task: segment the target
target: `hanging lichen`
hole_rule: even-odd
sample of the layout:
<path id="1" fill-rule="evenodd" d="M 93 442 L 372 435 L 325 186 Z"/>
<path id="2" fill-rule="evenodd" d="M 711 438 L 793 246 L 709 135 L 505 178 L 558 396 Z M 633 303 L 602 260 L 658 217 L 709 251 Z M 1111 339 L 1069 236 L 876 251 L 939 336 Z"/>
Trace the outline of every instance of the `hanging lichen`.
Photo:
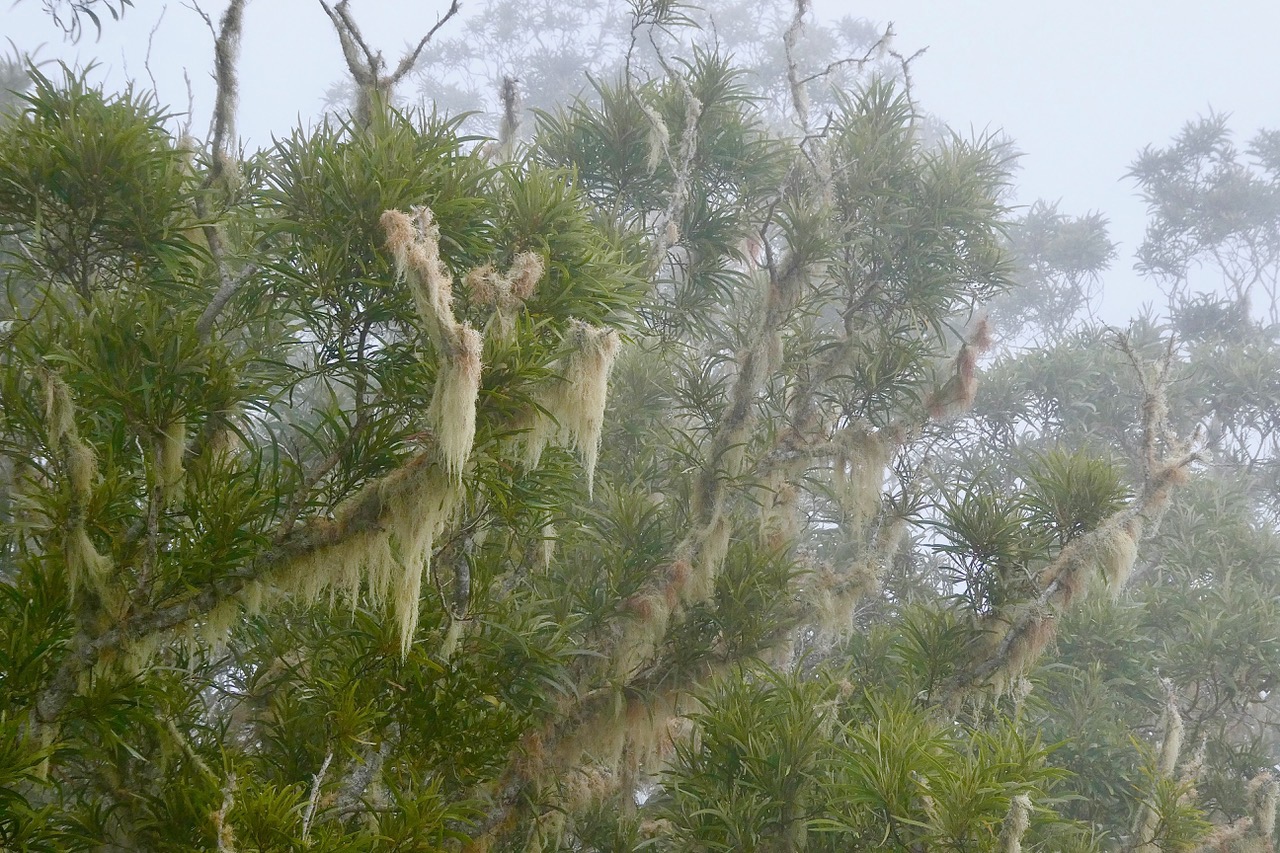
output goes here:
<path id="1" fill-rule="evenodd" d="M 1014 612 L 1014 616 L 1001 641 L 1006 650 L 1000 664 L 988 676 L 988 683 L 996 696 L 1004 695 L 1014 688 L 1035 663 L 1056 634 L 1057 620 L 1054 613 L 1038 602 L 1033 602 L 1019 606 Z"/>
<path id="2" fill-rule="evenodd" d="M 657 110 L 651 105 L 641 100 L 641 106 L 649 123 L 647 142 L 646 170 L 649 175 L 653 175 L 668 154 L 670 133 L 665 122 Z"/>
<path id="3" fill-rule="evenodd" d="M 1011 798 L 1009 809 L 1003 823 L 998 843 L 998 850 L 1002 853 L 1021 853 L 1022 849 L 1021 841 L 1030 825 L 1031 802 L 1029 796 L 1024 793 Z"/>
<path id="4" fill-rule="evenodd" d="M 1182 716 L 1178 707 L 1177 696 L 1172 681 L 1162 677 L 1161 683 L 1166 693 L 1166 704 L 1163 727 L 1164 734 L 1159 755 L 1158 770 L 1163 777 L 1172 778 L 1181 752 L 1185 728 Z"/>
<path id="5" fill-rule="evenodd" d="M 1053 584 L 1057 586 L 1062 607 L 1087 596 L 1095 578 L 1101 578 L 1112 593 L 1117 593 L 1123 588 L 1136 562 L 1139 542 L 1144 528 L 1143 518 L 1134 508 L 1116 514 L 1098 527 L 1072 541 L 1046 568 L 1042 575 L 1042 581 L 1046 587 Z"/>
<path id="6" fill-rule="evenodd" d="M 1141 517 L 1137 515 L 1131 515 L 1122 521 L 1109 528 L 1097 545 L 1101 570 L 1109 588 L 1114 593 L 1123 588 L 1129 577 L 1136 562 L 1138 554 L 1138 543 L 1142 535 L 1143 525 Z"/>
<path id="7" fill-rule="evenodd" d="M 88 534 L 85 516 L 86 508 L 92 498 L 93 485 L 98 473 L 96 457 L 91 446 L 81 439 L 75 426 L 75 411 L 68 386 L 59 376 L 47 369 L 39 372 L 45 394 L 45 415 L 49 446 L 62 462 L 66 472 L 69 500 L 62 544 L 65 564 L 69 598 L 74 601 L 78 588 L 86 585 L 94 590 L 102 599 L 108 610 L 112 610 L 108 584 L 112 561 L 97 550 Z"/>
<path id="8" fill-rule="evenodd" d="M 783 468 L 779 467 L 770 473 L 763 481 L 764 503 L 760 513 L 759 522 L 761 542 L 764 547 L 776 550 L 782 549 L 799 535 L 801 524 L 799 509 L 799 490 Z"/>
<path id="9" fill-rule="evenodd" d="M 82 586 L 87 585 L 101 592 L 112 565 L 111 560 L 96 549 L 89 537 L 82 519 L 69 523 L 64 539 L 63 553 L 66 562 L 69 597 L 74 603 L 76 591 Z"/>
<path id="10" fill-rule="evenodd" d="M 834 451 L 832 461 L 832 492 L 845 517 L 846 523 L 851 531 L 858 532 L 874 519 L 879 512 L 886 469 L 892 457 L 894 445 L 883 432 L 868 432 L 853 427 L 839 433 L 832 443 Z"/>
<path id="11" fill-rule="evenodd" d="M 951 373 L 947 380 L 926 399 L 925 408 L 930 420 L 945 421 L 964 413 L 971 408 L 976 396 L 977 388 L 976 368 L 978 359 L 991 345 L 989 322 L 984 318 L 978 322 L 966 340 L 962 344 L 952 364 Z"/>
<path id="12" fill-rule="evenodd" d="M 413 218 L 399 211 L 389 210 L 382 215 L 381 223 L 386 235 L 386 247 L 393 256 L 398 274 L 409 284 L 422 328 L 432 342 L 438 362 L 437 378 L 428 415 L 446 471 L 457 481 L 473 448 L 475 432 L 475 407 L 481 380 L 482 339 L 477 331 L 455 319 L 452 312 L 452 282 L 439 255 L 439 230 L 428 207 L 417 208 Z"/>
<path id="13" fill-rule="evenodd" d="M 862 560 L 841 571 L 837 571 L 829 564 L 823 565 L 813 574 L 811 592 L 818 638 L 827 643 L 832 642 L 845 634 L 853 624 L 853 614 L 858 602 L 878 585 L 878 570 L 870 561 Z"/>
<path id="14" fill-rule="evenodd" d="M 45 394 L 45 418 L 51 446 L 56 448 L 61 441 L 76 434 L 74 419 L 74 408 L 70 398 L 70 390 L 62 379 L 50 370 L 41 370 L 40 374 Z"/>
<path id="15" fill-rule="evenodd" d="M 623 602 L 622 608 L 628 619 L 628 629 L 615 654 L 616 670 L 620 676 L 628 676 L 645 663 L 660 645 L 666 634 L 672 614 L 672 608 L 666 596 L 657 591 L 646 591 L 635 594 Z"/>
<path id="16" fill-rule="evenodd" d="M 186 423 L 179 419 L 158 432 L 158 482 L 165 490 L 167 501 L 172 501 L 177 497 L 184 473 L 183 462 L 186 446 Z"/>
<path id="17" fill-rule="evenodd" d="M 731 541 L 731 526 L 722 513 L 717 513 L 693 541 L 688 563 L 690 570 L 683 589 L 685 599 L 689 601 L 704 601 L 714 593 L 716 581 L 727 556 Z"/>
<path id="18" fill-rule="evenodd" d="M 407 654 L 416 631 L 423 578 L 429 570 L 436 537 L 454 513 L 461 493 L 456 483 L 436 465 L 412 464 L 367 487 L 339 509 L 332 524 L 344 532 L 360 524 L 370 506 L 376 507 L 379 519 L 372 529 L 354 530 L 340 537 L 338 543 L 318 549 L 293 562 L 274 577 L 277 588 L 309 602 L 358 601 L 362 588 L 371 606 L 389 608 L 398 627 L 402 654 Z"/>
<path id="19" fill-rule="evenodd" d="M 553 523 L 545 523 L 541 529 L 540 534 L 540 547 L 537 552 L 538 564 L 544 570 L 550 568 L 555 554 L 558 541 L 557 529 Z"/>
<path id="20" fill-rule="evenodd" d="M 452 284 L 439 258 L 439 233 L 428 209 L 422 208 L 412 218 L 397 211 L 385 211 L 381 220 L 397 270 L 409 284 L 423 329 L 431 341 L 437 358 L 437 378 L 427 416 L 436 440 L 436 465 L 425 454 L 378 481 L 369 484 L 337 510 L 329 528 L 333 544 L 317 548 L 286 566 L 273 579 L 277 588 L 311 602 L 358 601 L 362 590 L 372 606 L 389 608 L 398 628 L 402 656 L 407 654 L 416 632 L 423 581 L 429 571 L 436 538 L 455 513 L 461 494 L 461 474 L 474 446 L 476 401 L 480 382 L 482 340 L 478 332 L 452 317 Z"/>
<path id="21" fill-rule="evenodd" d="M 1162 718 L 1163 735 L 1160 748 L 1155 757 L 1156 763 L 1150 781 L 1153 786 L 1173 779 L 1176 766 L 1181 753 L 1184 725 L 1178 706 L 1176 693 L 1172 681 L 1162 677 L 1161 684 L 1166 694 L 1166 703 Z M 1156 842 L 1158 830 L 1163 816 L 1156 806 L 1156 800 L 1152 798 L 1143 802 L 1138 813 L 1135 836 L 1139 843 L 1134 849 L 1136 853 L 1154 853 L 1164 848 Z"/>
<path id="22" fill-rule="evenodd" d="M 537 399 L 546 414 L 539 414 L 524 438 L 526 467 L 536 467 L 546 446 L 551 443 L 569 442 L 578 453 L 587 475 L 588 493 L 592 491 L 607 398 L 609 376 L 620 348 L 620 339 L 615 330 L 596 327 L 574 320 L 570 324 L 566 339 L 570 349 L 557 378 L 550 382 Z"/>
<path id="23" fill-rule="evenodd" d="M 428 417 L 435 430 L 441 456 L 451 477 L 458 479 L 472 451 L 476 428 L 476 404 L 480 386 L 482 341 L 478 332 L 468 326 L 460 326 L 455 337 L 456 349 L 441 363 L 428 413 Z"/>
<path id="24" fill-rule="evenodd" d="M 504 275 L 489 264 L 469 271 L 463 279 L 474 305 L 492 308 L 493 314 L 485 331 L 501 338 L 509 337 L 514 328 L 515 320 L 525 303 L 536 291 L 537 286 L 545 271 L 545 265 L 541 256 L 531 252 L 523 252 L 516 255 L 510 268 Z"/>

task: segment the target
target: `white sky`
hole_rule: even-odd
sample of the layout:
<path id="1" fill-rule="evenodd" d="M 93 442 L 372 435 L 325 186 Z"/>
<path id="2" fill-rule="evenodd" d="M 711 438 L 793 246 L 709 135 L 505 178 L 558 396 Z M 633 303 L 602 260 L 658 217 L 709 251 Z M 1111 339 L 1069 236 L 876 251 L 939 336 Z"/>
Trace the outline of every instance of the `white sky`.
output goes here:
<path id="1" fill-rule="evenodd" d="M 929 50 L 912 67 L 918 101 L 959 129 L 1003 129 L 1025 153 L 1017 179 L 1019 202 L 1060 199 L 1062 212 L 1080 214 L 1099 209 L 1112 220 L 1112 237 L 1121 243 L 1115 269 L 1107 276 L 1106 318 L 1119 323 L 1146 301 L 1162 302 L 1156 290 L 1128 271 L 1144 225 L 1144 208 L 1123 176 L 1138 150 L 1148 144 L 1164 144 L 1188 120 L 1213 110 L 1230 114 L 1241 146 L 1258 128 L 1280 128 L 1280 61 L 1274 44 L 1280 29 L 1280 4 L 1261 0 L 1221 0 L 1213 5 L 1189 0 L 980 0 L 813 0 L 817 12 L 825 18 L 848 14 L 895 24 L 899 51 Z M 210 101 L 211 36 L 198 16 L 183 4 L 138 0 L 122 22 L 106 22 L 99 42 L 90 34 L 77 46 L 65 44 L 36 0 L 23 0 L 0 14 L 0 35 L 26 50 L 42 45 L 39 59 L 100 60 L 109 86 L 131 76 L 150 86 L 144 63 L 149 35 L 163 6 L 168 6 L 151 48 L 151 63 L 162 102 L 181 112 L 188 104 L 182 69 L 188 69 L 196 95 L 194 133 L 204 137 Z M 344 75 L 339 49 L 326 17 L 313 0 L 251 0 L 246 13 L 241 70 L 241 135 L 254 147 L 319 114 L 325 89 Z M 406 40 L 418 38 L 447 6 L 447 0 L 353 0 L 353 8 L 370 42 L 396 58 Z M 225 4 L 211 0 L 203 5 L 215 19 Z"/>

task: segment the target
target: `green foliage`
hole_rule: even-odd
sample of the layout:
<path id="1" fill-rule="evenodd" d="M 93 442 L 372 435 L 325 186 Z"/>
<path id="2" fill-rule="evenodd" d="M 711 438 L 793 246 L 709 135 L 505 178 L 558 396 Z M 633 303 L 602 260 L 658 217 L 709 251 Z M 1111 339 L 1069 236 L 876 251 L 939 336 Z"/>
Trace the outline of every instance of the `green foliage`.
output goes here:
<path id="1" fill-rule="evenodd" d="M 134 7 L 134 0 L 42 0 L 42 5 L 52 18 L 54 23 L 62 29 L 67 37 L 77 42 L 85 31 L 84 18 L 92 23 L 96 34 L 101 36 L 103 12 L 114 21 L 121 20 L 126 10 Z"/>
<path id="2" fill-rule="evenodd" d="M 84 300 L 96 290 L 117 288 L 127 279 L 162 286 L 191 264 L 198 250 L 185 234 L 194 221 L 186 195 L 190 185 L 185 154 L 169 138 L 153 98 L 130 92 L 108 99 L 89 89 L 85 73 L 66 72 L 60 84 L 31 68 L 32 93 L 23 95 L 26 109 L 7 124 L 0 150 L 0 233 L 28 235 L 38 254 L 41 274 L 75 289 Z"/>
<path id="3" fill-rule="evenodd" d="M 39 76 L 25 111 L 0 129 L 6 187 L 0 206 L 7 234 L 22 247 L 7 254 L 13 332 L 2 378 L 5 512 L 3 621 L 5 723 L 17 737 L 5 757 L 6 842 L 66 849 L 117 843 L 143 848 L 212 846 L 220 832 L 260 849 L 301 849 L 305 827 L 321 849 L 435 849 L 476 813 L 459 792 L 499 776 L 520 739 L 567 689 L 567 634 L 544 616 L 542 601 L 493 593 L 494 578 L 511 570 L 509 546 L 540 530 L 579 489 L 562 455 L 532 471 L 513 464 L 511 440 L 560 356 L 570 322 L 625 323 L 637 296 L 633 238 L 595 225 L 565 175 L 542 168 L 495 170 L 470 153 L 450 121 L 390 114 L 369 129 L 333 124 L 290 137 L 246 165 L 239 184 L 206 188 L 145 98 L 107 98 L 70 73 L 61 87 Z M 455 557 L 468 571 L 438 581 L 423 603 L 424 642 L 402 658 L 384 613 L 350 601 L 350 616 L 305 605 L 254 618 L 259 603 L 243 594 L 247 570 L 287 536 L 406 461 L 436 375 L 413 305 L 381 250 L 380 213 L 429 204 L 444 225 L 444 254 L 458 275 L 487 263 L 507 267 L 516 251 L 538 252 L 549 272 L 520 315 L 518 345 L 491 338 L 486 355 L 492 367 L 480 397 L 477 472 L 465 499 L 466 530 L 497 525 L 488 544 Z M 80 525 L 107 572 L 69 602 L 70 568 L 63 530 Z M 75 650 L 113 628 L 131 637 L 76 678 Z M 214 264 L 231 264 L 242 283 L 211 335 L 203 317 L 224 280 Z M 196 209 L 215 210 L 225 250 L 216 260 L 206 248 Z M 375 761 L 376 792 L 346 792 L 348 774 Z M 463 294 L 461 315 L 483 325 L 490 309 Z M 374 822 L 346 833 L 342 820 L 367 809 Z M 59 702 L 56 722 L 38 723 L 50 701 Z M 460 641 L 445 639 L 459 619 L 469 627 Z"/>
<path id="4" fill-rule="evenodd" d="M 173 139 L 148 96 L 106 96 L 79 74 L 41 77 L 0 127 L 0 245 L 6 289 L 0 367 L 0 844 L 18 849 L 501 850 L 994 850 L 1195 849 L 1209 828 L 1266 846 L 1276 750 L 1277 616 L 1275 327 L 1258 321 L 1240 287 L 1226 301 L 1190 290 L 1185 269 L 1211 255 L 1226 273 L 1246 265 L 1265 292 L 1274 247 L 1261 198 L 1275 162 L 1272 136 L 1260 134 L 1242 165 L 1220 122 L 1189 128 L 1168 152 L 1148 151 L 1135 168 L 1157 221 L 1146 257 L 1171 288 L 1169 318 L 1143 317 L 1123 336 L 1076 321 L 1113 253 L 1101 216 L 1073 218 L 1041 204 L 1015 222 L 1004 207 L 1011 150 L 999 140 L 930 133 L 907 87 L 884 75 L 823 92 L 824 74 L 800 84 L 832 109 L 826 130 L 798 139 L 775 120 L 787 91 L 760 86 L 719 47 L 667 52 L 700 18 L 679 3 L 634 6 L 631 56 L 573 103 L 546 104 L 525 147 L 500 151 L 441 113 L 382 111 L 365 123 L 334 118 L 231 165 Z M 982 306 L 1021 282 L 994 312 L 1044 347 L 993 352 Z M 1139 553 L 1130 583 L 1078 604 L 1106 554 Z M 815 29 L 797 69 L 869 33 Z M 528 35 L 533 7 L 485 23 L 496 44 Z M 1219 469 L 1209 469 L 1179 438 L 1197 430 Z"/>
<path id="5" fill-rule="evenodd" d="M 672 766 L 663 779 L 664 794 L 656 806 L 675 849 L 726 850 L 993 849 L 1013 798 L 1023 793 L 1036 802 L 1046 801 L 1046 786 L 1058 775 L 1044 767 L 1046 749 L 1023 741 L 1008 723 L 990 732 L 956 730 L 898 691 L 861 689 L 843 681 L 789 678 L 765 672 L 729 679 L 704 699 L 708 710 L 694 715 L 695 733 L 688 745 L 678 746 Z"/>

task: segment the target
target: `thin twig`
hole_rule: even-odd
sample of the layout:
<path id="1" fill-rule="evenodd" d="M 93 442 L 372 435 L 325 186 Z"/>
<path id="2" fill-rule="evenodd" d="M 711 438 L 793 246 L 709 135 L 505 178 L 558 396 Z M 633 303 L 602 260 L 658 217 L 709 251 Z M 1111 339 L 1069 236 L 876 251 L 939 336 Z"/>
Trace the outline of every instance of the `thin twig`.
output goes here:
<path id="1" fill-rule="evenodd" d="M 147 47 L 144 62 L 144 67 L 150 80 L 153 91 L 158 91 L 158 86 L 151 65 L 151 60 L 154 37 L 163 22 L 164 16 L 167 10 L 167 6 L 163 6 L 155 24 L 151 29 L 148 36 Z"/>
<path id="2" fill-rule="evenodd" d="M 304 812 L 301 836 L 301 840 L 304 845 L 309 844 L 309 834 L 314 815 L 318 805 L 323 781 L 333 758 L 333 753 L 330 749 L 321 766 L 313 778 L 313 782 L 307 806 Z"/>

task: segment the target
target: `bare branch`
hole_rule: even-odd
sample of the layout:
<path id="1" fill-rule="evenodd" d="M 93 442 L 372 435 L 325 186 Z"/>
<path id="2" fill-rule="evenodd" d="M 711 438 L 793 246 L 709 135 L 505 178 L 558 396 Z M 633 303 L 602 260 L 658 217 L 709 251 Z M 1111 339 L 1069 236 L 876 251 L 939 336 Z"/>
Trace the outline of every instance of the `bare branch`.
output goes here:
<path id="1" fill-rule="evenodd" d="M 388 101 L 394 88 L 415 65 L 422 51 L 439 29 L 459 12 L 462 0 L 453 0 L 450 7 L 412 50 L 407 52 L 390 74 L 383 74 L 386 64 L 382 54 L 373 50 L 364 37 L 348 9 L 348 0 L 343 0 L 332 7 L 323 0 L 319 0 L 320 5 L 331 21 L 338 36 L 347 65 L 358 90 L 356 118 L 363 126 L 371 121 L 376 100 L 381 99 L 384 105 Z"/>
<path id="2" fill-rule="evenodd" d="M 238 104 L 238 81 L 236 70 L 243 25 L 243 11 L 246 0 L 231 0 L 215 33 L 215 70 L 216 92 L 210 143 L 212 151 L 212 168 L 205 182 L 207 187 L 224 176 L 232 163 L 231 146 L 235 145 L 235 123 Z M 196 3 L 191 6 L 201 15 L 213 32 L 211 19 Z"/>
<path id="3" fill-rule="evenodd" d="M 830 75 L 837 69 L 850 64 L 854 65 L 860 70 L 875 59 L 880 54 L 888 51 L 888 47 L 895 35 L 892 22 L 886 28 L 883 34 L 859 57 L 849 57 L 831 62 L 821 70 L 801 79 L 799 84 L 806 84 Z"/>
<path id="4" fill-rule="evenodd" d="M 238 276 L 232 278 L 226 268 L 225 257 L 220 234 L 214 225 L 205 226 L 206 240 L 220 277 L 220 286 L 208 305 L 197 320 L 196 329 L 201 340 L 208 340 L 212 332 L 213 326 L 223 309 L 245 283 L 258 271 L 258 267 L 252 264 L 243 269 Z"/>
<path id="5" fill-rule="evenodd" d="M 216 31 L 209 16 L 194 1 L 191 6 L 203 19 L 215 37 L 215 78 L 217 86 L 211 126 L 211 168 L 203 183 L 206 188 L 228 177 L 234 166 L 232 147 L 235 143 L 235 122 L 238 104 L 238 81 L 236 67 L 242 30 L 245 0 L 232 0 L 225 12 Z M 227 263 L 220 230 L 216 223 L 209 221 L 201 227 L 220 282 L 220 287 L 196 323 L 201 340 L 207 340 L 212 332 L 213 325 L 221 311 L 247 279 L 257 270 L 251 266 L 232 279 Z M 196 205 L 198 214 L 205 219 L 210 218 L 204 200 L 197 198 Z"/>
<path id="6" fill-rule="evenodd" d="M 416 63 L 422 51 L 439 29 L 460 11 L 460 0 L 453 0 L 449 9 L 445 13 L 420 41 L 413 51 L 403 57 L 392 76 L 394 82 L 398 82 L 403 76 L 409 72 Z"/>
<path id="7" fill-rule="evenodd" d="M 399 739 L 399 726 L 393 726 L 391 731 L 386 735 L 376 749 L 370 744 L 365 747 L 360 758 L 354 760 L 337 794 L 333 808 L 339 818 L 346 818 L 360 811 L 368 788 L 381 771 L 386 760 Z"/>
<path id="8" fill-rule="evenodd" d="M 327 754 L 321 766 L 313 778 L 313 784 L 303 816 L 301 839 L 304 845 L 308 844 L 311 825 L 319 802 L 321 790 L 324 778 L 333 759 L 333 753 L 331 749 Z"/>
<path id="9" fill-rule="evenodd" d="M 158 86 L 151 65 L 151 60 L 154 38 L 163 21 L 167 6 L 162 8 L 159 16 L 155 24 L 151 29 L 148 36 L 147 47 L 144 63 L 144 67 L 151 82 L 153 91 L 158 91 Z"/>
<path id="10" fill-rule="evenodd" d="M 796 110 L 797 122 L 802 132 L 807 133 L 809 122 L 809 107 L 807 95 L 803 87 L 803 81 L 799 78 L 798 66 L 795 54 L 795 48 L 803 29 L 803 18 L 809 7 L 809 0 L 795 0 L 795 12 L 792 22 L 784 34 L 784 46 L 787 63 L 787 74 L 790 87 L 793 108 Z"/>
<path id="11" fill-rule="evenodd" d="M 500 99 L 502 103 L 503 115 L 499 130 L 498 149 L 499 157 L 506 162 L 513 157 L 518 139 L 520 124 L 520 94 L 517 86 L 518 80 L 509 76 L 504 76 L 500 93 Z"/>

